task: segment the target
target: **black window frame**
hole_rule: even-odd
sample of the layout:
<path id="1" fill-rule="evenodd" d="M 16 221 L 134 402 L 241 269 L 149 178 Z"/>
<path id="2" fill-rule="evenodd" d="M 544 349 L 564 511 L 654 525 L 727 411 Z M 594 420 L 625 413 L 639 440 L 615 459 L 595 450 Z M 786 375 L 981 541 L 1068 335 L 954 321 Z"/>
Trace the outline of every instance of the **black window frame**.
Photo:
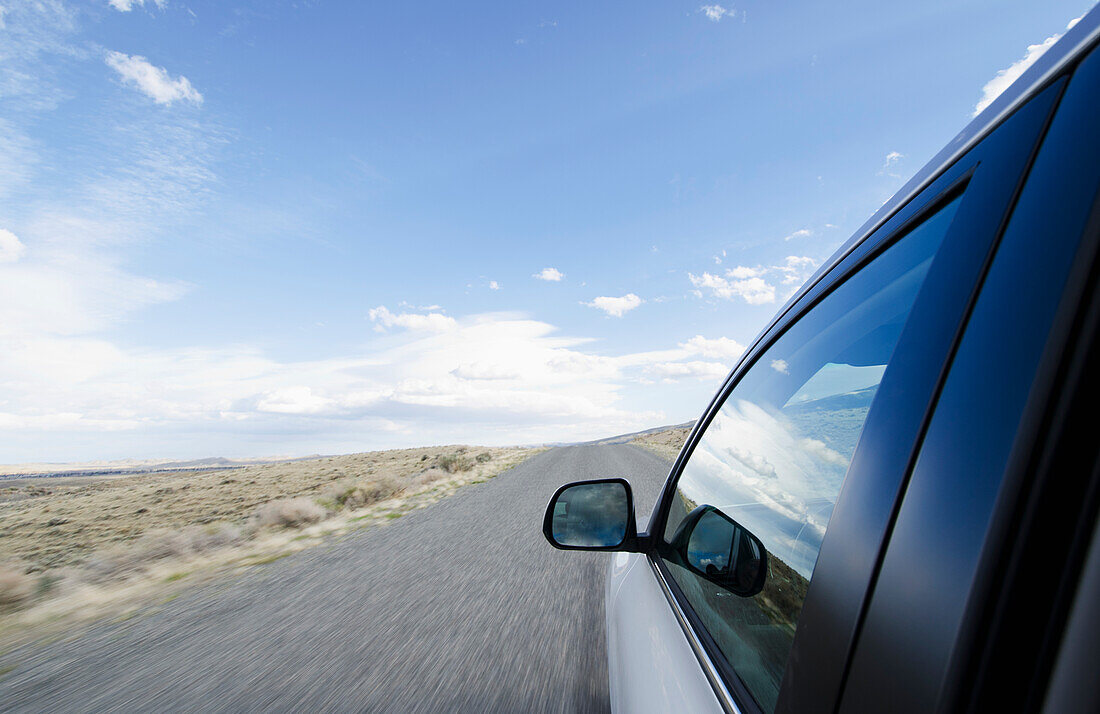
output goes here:
<path id="1" fill-rule="evenodd" d="M 829 525 L 803 607 L 775 712 L 832 709 L 837 701 L 851 649 L 895 509 L 921 435 L 969 309 L 1053 108 L 1057 92 L 1048 85 L 955 161 L 869 235 L 842 248 L 839 258 L 794 300 L 746 352 L 696 424 L 674 464 L 653 513 L 648 530 L 654 540 L 664 531 L 669 505 L 680 476 L 696 445 L 740 379 L 787 329 L 814 309 L 825 297 L 953 198 L 963 198 L 927 275 L 869 413 Z M 722 681 L 712 683 L 721 703 L 728 691 L 741 712 L 756 712 L 760 709 L 723 657 L 660 558 L 651 550 L 647 555 L 668 596 L 703 650 Z M 891 449 L 875 448 L 890 443 Z"/>

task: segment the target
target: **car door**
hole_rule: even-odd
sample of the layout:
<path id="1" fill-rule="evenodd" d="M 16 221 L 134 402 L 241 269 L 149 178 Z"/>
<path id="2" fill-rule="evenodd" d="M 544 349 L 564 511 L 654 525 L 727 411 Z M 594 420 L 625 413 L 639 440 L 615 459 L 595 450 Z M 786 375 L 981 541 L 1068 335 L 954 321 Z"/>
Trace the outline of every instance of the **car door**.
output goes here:
<path id="1" fill-rule="evenodd" d="M 1095 127 L 1100 108 L 1100 50 L 1095 50 L 1074 70 L 1002 237 L 927 428 L 892 529 L 844 689 L 842 712 L 890 712 L 1038 710 L 1086 547 L 1095 524 L 1100 476 L 1097 472 L 1096 399 L 1098 249 L 1100 242 L 1100 136 Z M 913 573 L 927 574 L 916 588 Z"/>
<path id="2" fill-rule="evenodd" d="M 634 590 L 652 599 L 639 566 L 619 559 L 609 586 L 608 623 L 613 702 L 622 711 L 656 711 L 654 691 L 675 686 L 666 676 L 670 648 L 678 659 L 692 652 L 717 704 L 728 711 L 819 711 L 835 706 L 860 615 L 921 430 L 1007 215 L 1063 83 L 1055 81 L 917 191 L 898 211 L 841 250 L 824 274 L 795 300 L 749 351 L 697 425 L 675 465 L 649 526 L 654 550 L 648 555 L 649 573 L 668 603 L 665 613 L 649 610 L 656 621 L 632 628 L 619 616 L 632 610 Z M 716 545 L 729 533 L 747 534 L 767 555 L 746 565 Z M 766 579 L 758 593 L 730 585 L 766 561 Z M 657 643 L 653 633 L 671 631 L 670 622 L 677 622 L 689 647 Z M 648 699 L 632 698 L 634 682 Z"/>

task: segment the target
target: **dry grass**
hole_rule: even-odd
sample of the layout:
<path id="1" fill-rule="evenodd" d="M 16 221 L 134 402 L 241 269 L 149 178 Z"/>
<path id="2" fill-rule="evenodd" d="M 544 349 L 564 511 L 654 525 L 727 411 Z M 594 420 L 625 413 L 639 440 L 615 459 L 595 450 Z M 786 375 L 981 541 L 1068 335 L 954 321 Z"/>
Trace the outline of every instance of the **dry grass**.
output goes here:
<path id="1" fill-rule="evenodd" d="M 691 432 L 693 425 L 679 426 L 643 435 L 633 439 L 630 443 L 650 450 L 670 462 L 674 462 Z"/>
<path id="2" fill-rule="evenodd" d="M 6 558 L 24 560 L 35 572 L 82 563 L 100 549 L 135 541 L 145 534 L 158 529 L 175 530 L 224 522 L 243 524 L 264 504 L 284 499 L 305 498 L 322 501 L 327 492 L 340 485 L 357 485 L 368 491 L 364 504 L 406 489 L 413 483 L 423 484 L 425 471 L 441 468 L 451 475 L 462 470 L 443 466 L 454 458 L 460 463 L 470 449 L 466 447 L 431 447 L 355 454 L 218 471 L 153 474 L 95 479 L 33 479 L 20 486 L 5 488 L 0 498 L 0 552 Z M 477 450 L 491 455 L 487 468 L 532 450 L 496 448 Z M 381 489 L 382 493 L 370 495 L 371 489 Z"/>
<path id="3" fill-rule="evenodd" d="M 35 590 L 35 581 L 25 573 L 23 568 L 16 564 L 1 564 L 0 569 L 0 611 L 14 609 L 29 601 Z"/>
<path id="4" fill-rule="evenodd" d="M 436 447 L 355 454 L 213 472 L 198 472 L 71 479 L 25 479 L 0 491 L 0 553 L 14 564 L 0 567 L 0 613 L 6 612 L 0 630 L 67 618 L 79 606 L 85 614 L 101 613 L 138 592 L 148 594 L 151 582 L 169 588 L 189 574 L 268 562 L 321 541 L 326 534 L 377 524 L 446 496 L 465 484 L 485 481 L 537 452 L 533 449 L 505 448 L 480 449 L 473 457 L 468 447 Z"/>

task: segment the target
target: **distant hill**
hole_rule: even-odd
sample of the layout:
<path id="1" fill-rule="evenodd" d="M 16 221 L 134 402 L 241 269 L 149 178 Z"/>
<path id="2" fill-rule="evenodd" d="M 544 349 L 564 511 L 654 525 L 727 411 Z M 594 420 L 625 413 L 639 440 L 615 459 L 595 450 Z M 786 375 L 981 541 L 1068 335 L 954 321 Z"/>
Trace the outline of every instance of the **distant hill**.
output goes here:
<path id="1" fill-rule="evenodd" d="M 246 459 L 232 459 L 224 457 L 210 457 L 192 460 L 177 460 L 159 459 L 143 460 L 133 459 L 71 463 L 36 463 L 12 465 L 0 465 L 0 480 L 15 478 L 128 475 L 160 472 L 220 470 L 240 468 L 247 466 L 302 461 L 324 458 L 321 454 L 301 457 L 266 457 Z"/>

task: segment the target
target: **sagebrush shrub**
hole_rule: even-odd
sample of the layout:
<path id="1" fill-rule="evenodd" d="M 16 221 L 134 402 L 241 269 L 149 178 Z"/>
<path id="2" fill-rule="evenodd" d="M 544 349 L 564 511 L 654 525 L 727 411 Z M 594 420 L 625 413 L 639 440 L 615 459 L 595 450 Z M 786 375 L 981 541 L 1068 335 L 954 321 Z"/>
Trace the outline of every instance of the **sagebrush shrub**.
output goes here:
<path id="1" fill-rule="evenodd" d="M 440 468 L 451 474 L 469 470 L 474 466 L 474 461 L 461 453 L 449 455 L 440 456 L 437 462 Z"/>
<path id="2" fill-rule="evenodd" d="M 326 514 L 325 509 L 309 499 L 300 497 L 273 501 L 261 505 L 255 511 L 253 517 L 260 527 L 274 527 L 295 528 L 318 522 L 324 518 Z"/>

